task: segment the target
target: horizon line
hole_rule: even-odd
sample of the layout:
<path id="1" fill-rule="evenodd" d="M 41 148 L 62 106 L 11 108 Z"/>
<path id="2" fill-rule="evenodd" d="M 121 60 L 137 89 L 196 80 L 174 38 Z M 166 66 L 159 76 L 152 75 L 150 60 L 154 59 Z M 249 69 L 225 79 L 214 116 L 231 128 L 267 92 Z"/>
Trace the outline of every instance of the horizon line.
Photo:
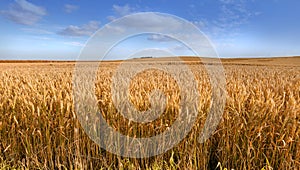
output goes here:
<path id="1" fill-rule="evenodd" d="M 7 59 L 0 59 L 0 63 L 7 62 L 7 63 L 14 62 L 20 62 L 24 63 L 29 62 L 37 62 L 35 63 L 44 62 L 99 62 L 103 61 L 110 62 L 114 62 L 130 60 L 136 60 L 140 59 L 144 60 L 149 59 L 170 58 L 178 57 L 183 58 L 212 58 L 212 59 L 217 57 L 207 57 L 189 56 L 165 56 L 163 57 L 142 57 L 138 58 L 120 59 L 102 60 L 77 60 L 79 59 L 71 60 L 63 60 L 52 59 L 54 60 L 48 59 Z M 223 60 L 230 59 L 255 59 L 274 58 L 294 58 L 300 57 L 300 55 L 298 56 L 254 56 L 236 57 L 219 57 L 217 58 Z"/>

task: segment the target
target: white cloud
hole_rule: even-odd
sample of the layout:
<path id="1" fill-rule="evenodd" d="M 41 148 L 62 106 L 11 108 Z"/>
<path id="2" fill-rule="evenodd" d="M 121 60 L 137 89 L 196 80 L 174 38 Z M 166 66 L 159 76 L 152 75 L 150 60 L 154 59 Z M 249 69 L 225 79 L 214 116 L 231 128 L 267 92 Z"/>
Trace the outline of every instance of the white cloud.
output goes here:
<path id="1" fill-rule="evenodd" d="M 199 55 L 204 56 L 211 56 L 215 54 L 205 36 L 204 36 L 188 22 L 185 22 L 172 15 L 168 15 L 164 14 L 147 12 L 149 13 L 139 13 L 128 16 L 104 26 L 102 30 L 89 41 L 89 46 L 88 50 L 84 52 L 84 56 L 89 56 L 91 59 L 96 58 L 100 55 L 104 56 L 106 53 L 106 49 L 110 49 L 116 45 L 114 44 L 120 41 L 125 43 L 129 46 L 122 52 L 125 56 L 131 54 L 135 51 L 142 48 L 152 48 L 154 47 L 162 49 L 166 48 L 174 51 L 179 54 L 191 54 L 189 48 L 198 50 Z M 136 36 L 144 36 L 146 40 L 143 38 L 125 42 L 129 38 L 133 37 Z M 176 44 L 180 44 L 183 43 L 189 47 L 183 48 L 178 46 L 172 47 Z M 158 41 L 164 43 L 154 43 L 149 41 Z M 145 43 L 138 44 L 139 39 L 143 42 L 146 41 Z M 103 50 L 92 47 L 99 47 L 100 45 Z M 173 48 L 168 48 L 169 45 Z M 148 38 L 149 42 L 146 42 Z M 119 50 L 116 51 L 120 52 Z"/>
<path id="2" fill-rule="evenodd" d="M 115 20 L 116 18 L 124 16 L 130 14 L 137 12 L 135 9 L 136 8 L 131 7 L 131 6 L 127 4 L 123 6 L 115 5 L 113 5 L 112 9 L 114 13 L 114 16 L 108 16 L 107 19 L 111 21 Z"/>
<path id="3" fill-rule="evenodd" d="M 235 0 L 220 0 L 220 2 L 226 4 L 230 4 L 234 3 Z"/>
<path id="4" fill-rule="evenodd" d="M 124 18 L 121 20 L 119 20 L 117 24 L 113 23 L 114 24 L 109 24 L 105 26 L 102 34 L 107 35 L 112 35 L 117 33 L 132 34 L 139 32 L 139 33 L 143 32 L 147 34 L 147 39 L 151 41 L 165 42 L 178 41 L 173 38 L 178 38 L 184 40 L 203 39 L 204 37 L 193 29 L 191 29 L 195 27 L 191 27 L 192 21 L 191 23 L 187 23 L 179 21 L 176 17 L 161 14 L 157 13 L 152 13 L 148 13 L 138 14 L 134 14 L 129 17 Z M 205 25 L 201 22 L 193 22 L 199 26 L 197 27 Z"/>
<path id="5" fill-rule="evenodd" d="M 122 26 L 113 25 L 115 26 L 107 25 L 105 25 L 105 28 L 112 32 L 122 34 L 120 33 L 124 33 L 126 30 L 127 29 Z"/>
<path id="6" fill-rule="evenodd" d="M 80 42 L 72 41 L 70 42 L 64 42 L 64 44 L 72 46 L 81 47 L 82 47 L 86 44 L 84 44 Z"/>
<path id="7" fill-rule="evenodd" d="M 28 25 L 33 25 L 38 22 L 41 18 L 47 14 L 46 9 L 42 7 L 35 5 L 25 0 L 15 0 L 15 3 L 11 4 L 10 5 L 8 10 L 6 10 L 0 11 L 3 16 L 10 20 L 19 24 Z"/>
<path id="8" fill-rule="evenodd" d="M 123 19 L 125 20 L 120 21 L 119 26 L 121 26 L 127 29 L 133 28 L 136 29 L 147 30 L 151 29 L 153 31 L 160 32 L 167 29 L 171 31 L 172 30 L 177 30 L 180 28 L 182 28 L 182 24 L 177 21 L 178 20 L 170 16 L 163 16 L 157 17 L 160 15 L 156 13 L 146 13 L 142 15 L 134 15 L 129 18 Z"/>
<path id="9" fill-rule="evenodd" d="M 151 34 L 147 39 L 151 41 L 165 42 L 174 41 L 173 39 L 167 36 L 159 34 Z"/>
<path id="10" fill-rule="evenodd" d="M 67 13 L 71 13 L 79 9 L 79 6 L 69 4 L 65 4 L 64 7 L 64 11 Z"/>
<path id="11" fill-rule="evenodd" d="M 106 18 L 110 21 L 112 21 L 116 19 L 116 17 L 114 16 L 109 16 Z"/>
<path id="12" fill-rule="evenodd" d="M 161 42 L 175 42 L 180 43 L 180 40 L 177 40 L 176 37 L 177 37 L 183 40 L 191 40 L 188 42 L 193 42 L 193 39 L 197 38 L 201 39 L 205 38 L 198 32 L 179 32 L 177 33 L 172 33 L 169 38 L 169 36 L 160 34 L 152 34 L 147 37 L 147 40 Z"/>
<path id="13" fill-rule="evenodd" d="M 93 33 L 99 29 L 100 22 L 96 21 L 90 21 L 89 23 L 81 26 L 77 26 L 71 25 L 59 32 L 57 33 L 61 35 L 72 36 L 89 36 L 93 34 Z"/>
<path id="14" fill-rule="evenodd" d="M 21 28 L 21 30 L 28 33 L 39 34 L 55 34 L 53 32 L 42 29 L 28 28 Z"/>
<path id="15" fill-rule="evenodd" d="M 53 38 L 41 36 L 32 36 L 32 38 L 39 40 L 43 40 L 48 41 L 49 40 L 53 40 Z"/>
<path id="16" fill-rule="evenodd" d="M 204 20 L 202 21 L 196 21 L 190 22 L 199 28 L 200 29 L 202 29 L 206 27 L 207 25 L 205 21 Z"/>
<path id="17" fill-rule="evenodd" d="M 134 10 L 135 9 L 131 7 L 127 4 L 123 6 L 115 5 L 113 5 L 113 10 L 117 16 L 123 16 L 133 13 Z"/>
<path id="18" fill-rule="evenodd" d="M 138 15 L 134 14 L 132 16 L 124 18 L 121 20 L 119 20 L 117 25 L 115 24 L 111 24 L 105 25 L 105 32 L 107 32 L 107 34 L 113 33 L 117 33 L 121 34 L 127 32 L 131 30 L 145 30 L 143 31 L 150 30 L 154 33 L 157 32 L 158 34 L 167 30 L 170 31 L 181 32 L 185 30 L 182 30 L 183 25 L 177 21 L 177 19 L 171 16 L 165 16 L 161 15 L 158 13 L 154 13 L 148 12 L 150 13 L 145 13 L 141 15 L 137 14 Z M 157 40 L 161 39 L 161 41 L 163 37 L 151 37 L 150 35 L 149 40 Z"/>

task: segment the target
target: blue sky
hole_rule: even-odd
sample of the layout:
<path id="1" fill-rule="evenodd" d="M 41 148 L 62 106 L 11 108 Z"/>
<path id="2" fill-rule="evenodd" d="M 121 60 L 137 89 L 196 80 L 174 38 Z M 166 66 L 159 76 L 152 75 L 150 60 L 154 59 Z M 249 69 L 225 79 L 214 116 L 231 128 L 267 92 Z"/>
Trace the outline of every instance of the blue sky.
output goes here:
<path id="1" fill-rule="evenodd" d="M 122 16 L 139 12 L 158 12 L 171 14 L 187 20 L 196 25 L 212 42 L 221 57 L 244 57 L 277 56 L 287 56 L 300 55 L 300 13 L 298 12 L 300 5 L 300 1 L 294 0 L 282 1 L 284 0 L 266 0 L 262 1 L 254 0 L 200 0 L 189 0 L 185 1 L 173 0 L 160 0 L 154 1 L 144 0 L 118 1 L 114 0 L 110 1 L 56 0 L 47 1 L 33 0 L 0 0 L 0 60 L 11 59 L 23 59 L 72 60 L 76 59 L 84 45 L 92 34 L 106 24 Z M 140 48 L 150 46 L 153 48 L 160 48 L 164 49 L 170 46 L 176 46 L 176 43 L 168 41 L 152 41 L 163 37 L 153 35 L 153 38 L 149 38 L 142 37 L 130 40 L 123 45 L 123 49 L 134 51 Z M 189 54 L 179 52 L 180 55 Z M 142 22 L 147 22 L 146 18 Z M 120 49 L 120 57 L 122 53 Z"/>

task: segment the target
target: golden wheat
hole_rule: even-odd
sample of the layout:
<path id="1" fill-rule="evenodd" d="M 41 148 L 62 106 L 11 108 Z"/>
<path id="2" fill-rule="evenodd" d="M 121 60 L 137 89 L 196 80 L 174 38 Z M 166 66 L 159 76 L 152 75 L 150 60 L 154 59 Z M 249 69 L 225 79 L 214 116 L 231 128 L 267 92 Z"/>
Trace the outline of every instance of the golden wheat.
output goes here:
<path id="1" fill-rule="evenodd" d="M 211 89 L 208 77 L 204 68 L 197 64 L 193 64 L 189 66 L 195 75 L 198 85 L 198 91 L 201 96 L 199 102 L 199 114 L 195 125 L 187 137 L 178 145 L 166 153 L 155 157 L 140 159 L 126 158 L 114 155 L 102 149 L 87 136 L 78 121 L 74 108 L 72 90 L 72 77 L 74 69 L 74 63 L 60 63 L 52 64 L 46 63 L 32 64 L 28 63 L 16 64 L 9 64 L 1 63 L 0 72 L 0 164 L 1 168 L 55 169 L 107 169 L 180 169 L 214 169 L 218 166 L 237 169 L 300 169 L 300 67 L 289 66 L 237 65 L 229 64 L 225 65 L 227 85 L 227 100 L 225 110 L 221 121 L 217 129 L 205 143 L 200 144 L 197 139 L 205 121 L 206 116 L 210 108 L 211 98 L 210 100 Z M 175 80 L 168 74 L 157 70 L 147 70 L 135 76 L 130 85 L 130 100 L 139 111 L 147 110 L 150 106 L 148 95 L 153 89 L 160 89 L 167 97 L 167 107 L 163 114 L 156 120 L 150 123 L 141 124 L 124 119 L 112 103 L 111 90 L 112 76 L 119 63 L 103 63 L 100 67 L 95 85 L 97 98 L 100 110 L 108 123 L 118 131 L 129 136 L 140 137 L 146 137 L 158 134 L 170 127 L 178 115 L 180 96 L 180 89 Z"/>

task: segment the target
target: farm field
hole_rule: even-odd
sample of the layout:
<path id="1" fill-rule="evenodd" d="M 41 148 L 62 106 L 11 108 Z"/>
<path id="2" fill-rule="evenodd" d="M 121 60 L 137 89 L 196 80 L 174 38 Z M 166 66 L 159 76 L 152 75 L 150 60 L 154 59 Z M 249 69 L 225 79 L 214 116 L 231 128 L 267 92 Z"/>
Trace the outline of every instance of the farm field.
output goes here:
<path id="1" fill-rule="evenodd" d="M 223 115 L 217 129 L 209 139 L 203 143 L 199 143 L 197 139 L 202 129 L 211 104 L 211 88 L 208 76 L 201 62 L 192 57 L 182 57 L 182 59 L 194 73 L 200 97 L 198 103 L 198 117 L 190 133 L 177 145 L 166 153 L 154 157 L 138 159 L 117 156 L 102 149 L 86 135 L 78 120 L 74 107 L 72 84 L 75 62 L 64 62 L 0 61 L 0 169 L 114 169 L 249 169 L 300 169 L 300 57 L 290 57 L 254 59 L 222 59 L 226 80 L 226 103 Z M 129 90 L 130 100 L 137 110 L 147 110 L 150 106 L 149 93 L 154 89 L 160 89 L 167 97 L 167 105 L 162 115 L 156 120 L 150 123 L 141 124 L 124 119 L 112 103 L 111 86 L 113 74 L 120 64 L 120 61 L 107 61 L 100 64 L 95 85 L 95 93 L 101 113 L 109 124 L 116 130 L 124 134 L 134 137 L 148 137 L 161 133 L 171 126 L 178 115 L 180 96 L 180 89 L 176 82 L 169 74 L 154 69 L 145 71 L 136 75 L 131 81 Z M 154 62 L 167 65 L 172 58 L 163 58 Z M 146 63 L 156 59 L 143 59 L 135 61 Z"/>

